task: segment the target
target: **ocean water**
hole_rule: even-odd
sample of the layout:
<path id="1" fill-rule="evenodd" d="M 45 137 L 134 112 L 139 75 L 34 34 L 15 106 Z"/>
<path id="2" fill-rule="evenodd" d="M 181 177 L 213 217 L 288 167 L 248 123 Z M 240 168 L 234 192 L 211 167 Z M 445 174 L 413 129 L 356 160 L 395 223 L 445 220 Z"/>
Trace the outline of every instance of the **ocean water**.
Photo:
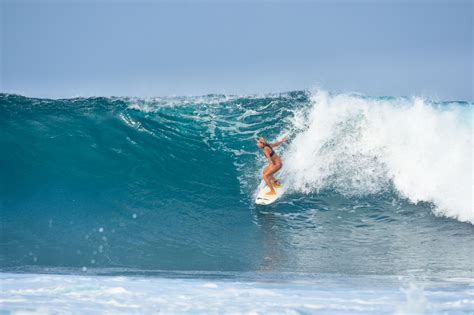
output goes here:
<path id="1" fill-rule="evenodd" d="M 373 97 L 356 94 L 338 94 L 320 90 L 246 96 L 220 95 L 151 98 L 111 97 L 49 100 L 0 93 L 0 205 L 1 223 L 0 256 L 0 313 L 106 313 L 175 312 L 200 313 L 373 313 L 474 313 L 474 243 L 472 102 L 441 102 L 413 97 Z M 265 159 L 254 143 L 259 135 L 273 141 L 289 134 L 289 141 L 276 149 L 285 165 L 279 175 L 288 191 L 272 206 L 255 206 L 254 201 Z"/>

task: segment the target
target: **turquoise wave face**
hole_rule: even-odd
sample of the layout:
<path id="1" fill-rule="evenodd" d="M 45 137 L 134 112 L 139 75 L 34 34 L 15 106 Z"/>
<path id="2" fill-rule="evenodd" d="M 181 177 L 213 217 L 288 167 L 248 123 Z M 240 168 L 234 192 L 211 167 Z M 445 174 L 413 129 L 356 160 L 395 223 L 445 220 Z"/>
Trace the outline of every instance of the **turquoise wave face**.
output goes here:
<path id="1" fill-rule="evenodd" d="M 218 95 L 146 99 L 122 98 L 86 98 L 59 100 L 44 100 L 4 94 L 0 96 L 0 208 L 2 216 L 1 265 L 3 269 L 37 266 L 87 268 L 122 267 L 136 269 L 246 271 L 278 271 L 393 274 L 426 269 L 429 260 L 429 273 L 450 275 L 455 264 L 457 276 L 470 273 L 472 257 L 469 247 L 474 240 L 471 217 L 464 212 L 462 193 L 453 204 L 437 195 L 437 189 L 419 191 L 411 186 L 398 154 L 406 148 L 398 143 L 391 144 L 391 151 L 375 145 L 377 138 L 367 142 L 364 130 L 377 122 L 379 116 L 388 127 L 401 110 L 413 111 L 448 124 L 450 119 L 457 123 L 456 110 L 471 110 L 465 103 L 448 103 L 454 111 L 441 104 L 417 105 L 408 99 L 384 98 L 365 99 L 359 96 L 347 96 L 352 109 L 362 106 L 355 114 L 334 104 L 339 96 L 326 95 L 332 104 L 307 91 L 248 97 Z M 253 202 L 265 161 L 254 140 L 261 135 L 272 141 L 286 133 L 290 134 L 291 141 L 275 150 L 283 157 L 285 167 L 281 175 L 291 190 L 272 207 L 256 207 Z M 406 141 L 421 136 L 407 126 L 399 125 L 400 135 Z M 323 123 L 311 124 L 322 115 L 335 123 L 322 129 Z M 438 173 L 447 179 L 455 170 L 448 169 Z M 427 174 L 421 173 L 413 177 L 423 181 Z M 464 129 L 459 129 L 458 138 L 464 136 Z M 391 129 L 381 130 L 389 134 Z"/>

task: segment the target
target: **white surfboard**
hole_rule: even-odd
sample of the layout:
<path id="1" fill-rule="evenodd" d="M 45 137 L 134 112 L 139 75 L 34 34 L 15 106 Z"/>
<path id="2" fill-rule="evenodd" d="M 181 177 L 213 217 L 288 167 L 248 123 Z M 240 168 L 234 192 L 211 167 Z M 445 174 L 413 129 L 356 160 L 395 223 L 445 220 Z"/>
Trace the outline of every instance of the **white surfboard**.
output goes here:
<path id="1" fill-rule="evenodd" d="M 259 186 L 260 189 L 258 193 L 256 198 L 255 203 L 261 205 L 267 205 L 271 204 L 281 197 L 284 193 L 284 189 L 282 181 L 280 179 L 280 186 L 274 187 L 275 191 L 276 191 L 276 195 L 266 195 L 266 193 L 270 191 L 269 187 L 263 182 L 261 183 L 264 183 Z"/>

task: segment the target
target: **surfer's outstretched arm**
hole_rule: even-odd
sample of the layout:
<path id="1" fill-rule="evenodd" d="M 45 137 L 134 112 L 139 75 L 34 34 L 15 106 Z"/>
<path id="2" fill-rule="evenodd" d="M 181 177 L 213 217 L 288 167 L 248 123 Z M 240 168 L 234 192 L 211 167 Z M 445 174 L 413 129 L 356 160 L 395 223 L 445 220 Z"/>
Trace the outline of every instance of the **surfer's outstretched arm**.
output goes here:
<path id="1" fill-rule="evenodd" d="M 278 141 L 274 143 L 268 144 L 272 147 L 275 147 L 280 145 L 284 142 L 288 140 L 288 136 L 285 136 L 284 138 L 279 141 Z"/>

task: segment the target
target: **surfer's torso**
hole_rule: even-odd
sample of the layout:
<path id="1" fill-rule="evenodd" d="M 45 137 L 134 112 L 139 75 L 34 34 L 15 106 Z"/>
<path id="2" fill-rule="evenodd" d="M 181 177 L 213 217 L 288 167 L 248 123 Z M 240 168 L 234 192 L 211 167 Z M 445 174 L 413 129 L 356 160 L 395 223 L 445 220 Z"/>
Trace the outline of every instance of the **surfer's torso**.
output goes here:
<path id="1" fill-rule="evenodd" d="M 281 164 L 281 161 L 279 157 L 273 149 L 272 146 L 266 143 L 265 143 L 262 149 L 263 149 L 264 152 L 267 147 L 268 147 L 270 151 L 269 150 L 269 154 L 270 158 L 275 165 L 277 165 Z"/>

